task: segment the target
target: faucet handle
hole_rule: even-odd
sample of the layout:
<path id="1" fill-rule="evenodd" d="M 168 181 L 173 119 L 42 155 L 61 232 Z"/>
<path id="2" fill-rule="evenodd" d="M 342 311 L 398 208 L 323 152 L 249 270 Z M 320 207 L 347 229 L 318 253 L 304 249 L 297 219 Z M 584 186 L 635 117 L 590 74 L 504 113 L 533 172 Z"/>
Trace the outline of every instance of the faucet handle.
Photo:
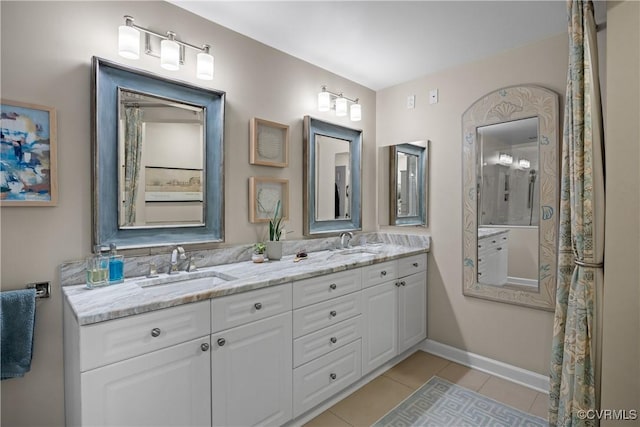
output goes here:
<path id="1" fill-rule="evenodd" d="M 158 277 L 158 272 L 156 264 L 154 262 L 150 262 L 149 264 L 149 268 L 148 273 L 146 276 L 147 278 L 151 278 Z"/>
<path id="2" fill-rule="evenodd" d="M 186 270 L 188 272 L 192 272 L 197 271 L 197 266 L 195 262 L 194 256 L 193 255 L 189 255 L 188 260 L 188 264 Z"/>

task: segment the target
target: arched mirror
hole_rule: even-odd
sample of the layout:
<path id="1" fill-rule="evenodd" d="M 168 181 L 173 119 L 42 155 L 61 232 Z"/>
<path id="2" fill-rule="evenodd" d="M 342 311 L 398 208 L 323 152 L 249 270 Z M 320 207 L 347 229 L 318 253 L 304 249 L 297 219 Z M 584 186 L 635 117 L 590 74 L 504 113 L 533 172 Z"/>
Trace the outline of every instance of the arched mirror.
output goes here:
<path id="1" fill-rule="evenodd" d="M 558 189 L 558 96 L 550 90 L 535 86 L 515 86 L 498 90 L 485 96 L 472 105 L 463 116 L 463 294 L 472 296 L 548 310 L 554 310 L 555 295 Z"/>
<path id="2" fill-rule="evenodd" d="M 106 248 L 112 242 L 122 249 L 181 244 L 215 242 L 223 240 L 223 214 L 224 210 L 223 169 L 224 93 L 160 77 L 150 73 L 132 69 L 94 57 L 92 78 L 93 88 L 92 112 L 94 153 L 93 166 L 93 216 L 94 244 Z"/>
<path id="3" fill-rule="evenodd" d="M 394 145 L 389 147 L 389 157 L 390 161 L 389 168 L 389 215 L 390 225 L 426 225 L 427 215 L 427 183 L 428 147 L 429 141 L 416 141 L 416 142 Z"/>
<path id="4" fill-rule="evenodd" d="M 304 235 L 328 234 L 361 229 L 361 167 L 362 131 L 353 129 L 305 116 L 303 145 L 304 157 L 303 167 L 304 171 L 303 185 Z"/>

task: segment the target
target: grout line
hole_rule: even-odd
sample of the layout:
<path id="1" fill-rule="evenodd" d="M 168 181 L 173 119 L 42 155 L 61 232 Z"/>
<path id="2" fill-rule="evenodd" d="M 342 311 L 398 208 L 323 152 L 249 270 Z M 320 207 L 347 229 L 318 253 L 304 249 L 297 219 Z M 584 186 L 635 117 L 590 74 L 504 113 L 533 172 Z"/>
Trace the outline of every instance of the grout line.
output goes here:
<path id="1" fill-rule="evenodd" d="M 332 411 L 330 410 L 332 409 L 327 409 L 328 413 L 329 412 L 347 424 L 352 427 L 354 427 L 354 424 L 352 424 L 343 418 L 339 415 Z"/>
<path id="2" fill-rule="evenodd" d="M 413 387 L 398 380 L 392 377 L 385 375 L 386 373 L 386 372 L 381 375 L 382 376 L 384 376 L 388 379 L 410 389 L 412 392 L 416 390 L 418 389 L 413 389 Z M 425 380 L 425 382 L 421 384 L 418 388 L 419 388 L 427 382 Z"/>

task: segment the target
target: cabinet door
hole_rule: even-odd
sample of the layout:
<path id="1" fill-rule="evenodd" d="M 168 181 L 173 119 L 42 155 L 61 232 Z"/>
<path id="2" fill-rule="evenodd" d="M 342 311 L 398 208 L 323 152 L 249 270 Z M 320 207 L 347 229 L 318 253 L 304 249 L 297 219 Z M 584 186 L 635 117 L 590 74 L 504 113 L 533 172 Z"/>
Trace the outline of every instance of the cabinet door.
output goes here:
<path id="1" fill-rule="evenodd" d="M 212 409 L 214 426 L 282 425 L 292 418 L 292 317 L 290 312 L 224 331 L 212 335 Z"/>
<path id="2" fill-rule="evenodd" d="M 363 316 L 364 323 L 362 341 L 362 374 L 364 375 L 395 356 L 398 349 L 398 281 L 392 281 L 382 284 L 367 288 L 362 291 L 363 305 Z"/>
<path id="3" fill-rule="evenodd" d="M 426 271 L 399 279 L 400 286 L 398 295 L 399 299 L 398 317 L 399 321 L 398 330 L 398 353 L 402 352 L 426 338 L 427 327 L 426 316 L 427 299 L 426 276 Z"/>
<path id="4" fill-rule="evenodd" d="M 81 384 L 83 397 L 82 410 L 82 425 L 99 426 L 203 426 L 211 424 L 211 406 L 209 336 L 177 345 L 85 372 L 81 376 Z"/>

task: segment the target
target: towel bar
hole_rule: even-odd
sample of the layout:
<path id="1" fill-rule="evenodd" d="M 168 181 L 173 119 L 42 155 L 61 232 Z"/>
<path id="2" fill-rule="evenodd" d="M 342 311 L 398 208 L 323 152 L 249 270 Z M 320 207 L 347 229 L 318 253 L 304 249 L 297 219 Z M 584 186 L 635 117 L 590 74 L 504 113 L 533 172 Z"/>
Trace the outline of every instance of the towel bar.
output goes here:
<path id="1" fill-rule="evenodd" d="M 27 290 L 28 289 L 36 289 L 36 298 L 49 298 L 51 294 L 51 289 L 50 282 L 38 282 L 36 283 L 30 283 L 26 285 Z"/>

